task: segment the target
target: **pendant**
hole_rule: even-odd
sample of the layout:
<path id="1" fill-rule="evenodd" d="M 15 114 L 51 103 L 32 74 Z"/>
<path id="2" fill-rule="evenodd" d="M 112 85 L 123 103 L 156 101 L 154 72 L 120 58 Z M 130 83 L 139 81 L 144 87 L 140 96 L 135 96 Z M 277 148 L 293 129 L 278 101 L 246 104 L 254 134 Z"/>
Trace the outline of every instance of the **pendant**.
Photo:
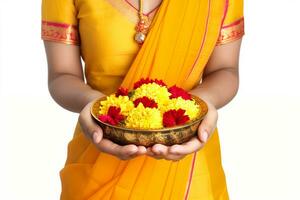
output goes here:
<path id="1" fill-rule="evenodd" d="M 144 41 L 146 37 L 148 30 L 150 26 L 150 23 L 148 17 L 143 15 L 144 16 L 141 16 L 139 21 L 136 27 L 136 29 L 137 33 L 136 33 L 134 38 L 137 43 L 142 44 L 143 44 Z"/>
<path id="2" fill-rule="evenodd" d="M 140 44 L 143 44 L 144 40 L 145 40 L 146 36 L 145 34 L 141 32 L 137 32 L 135 35 L 135 41 Z"/>

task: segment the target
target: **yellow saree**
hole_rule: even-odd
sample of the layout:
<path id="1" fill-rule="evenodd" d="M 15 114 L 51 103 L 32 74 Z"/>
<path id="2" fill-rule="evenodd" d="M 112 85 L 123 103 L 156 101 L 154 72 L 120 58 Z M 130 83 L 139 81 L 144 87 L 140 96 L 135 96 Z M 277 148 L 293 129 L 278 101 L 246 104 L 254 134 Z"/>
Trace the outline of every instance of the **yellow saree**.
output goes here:
<path id="1" fill-rule="evenodd" d="M 107 95 L 115 91 L 121 85 L 125 87 L 132 88 L 134 82 L 142 77 L 146 77 L 162 79 L 169 85 L 175 84 L 189 90 L 199 84 L 203 70 L 215 46 L 225 44 L 242 37 L 244 33 L 243 26 L 243 0 L 163 0 L 160 6 L 151 11 L 148 15 L 152 20 L 151 27 L 144 44 L 140 46 L 134 41 L 135 25 L 138 19 L 136 9 L 125 0 L 43 0 L 42 15 L 42 39 L 74 45 L 80 45 L 82 56 L 85 62 L 85 74 L 87 82 L 92 88 L 98 90 Z M 77 123 L 73 139 L 69 142 L 67 160 L 65 166 L 60 172 L 62 184 L 61 200 L 90 200 L 109 199 L 118 200 L 129 199 L 133 200 L 148 199 L 188 199 L 219 200 L 228 199 L 225 177 L 222 169 L 218 135 L 217 130 L 203 149 L 196 153 L 189 155 L 177 162 L 162 160 L 157 160 L 147 156 L 142 156 L 126 161 L 119 160 L 115 157 L 97 150 L 82 133 L 79 124 Z"/>

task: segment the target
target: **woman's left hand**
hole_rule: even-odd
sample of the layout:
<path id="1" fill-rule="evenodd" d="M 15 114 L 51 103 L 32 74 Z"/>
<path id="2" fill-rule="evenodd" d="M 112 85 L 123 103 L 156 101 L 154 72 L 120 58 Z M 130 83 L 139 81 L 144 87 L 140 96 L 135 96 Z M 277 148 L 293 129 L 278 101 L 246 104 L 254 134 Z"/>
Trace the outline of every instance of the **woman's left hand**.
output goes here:
<path id="1" fill-rule="evenodd" d="M 206 102 L 208 106 L 208 112 L 204 119 L 202 121 L 199 127 L 197 132 L 198 134 L 190 140 L 188 142 L 178 145 L 178 144 L 170 146 L 168 146 L 160 144 L 156 144 L 151 147 L 147 147 L 147 155 L 153 157 L 157 159 L 163 159 L 177 161 L 183 158 L 187 155 L 197 151 L 201 149 L 205 144 L 208 140 L 210 136 L 213 132 L 216 127 L 218 116 L 217 109 L 211 104 L 207 102 Z"/>

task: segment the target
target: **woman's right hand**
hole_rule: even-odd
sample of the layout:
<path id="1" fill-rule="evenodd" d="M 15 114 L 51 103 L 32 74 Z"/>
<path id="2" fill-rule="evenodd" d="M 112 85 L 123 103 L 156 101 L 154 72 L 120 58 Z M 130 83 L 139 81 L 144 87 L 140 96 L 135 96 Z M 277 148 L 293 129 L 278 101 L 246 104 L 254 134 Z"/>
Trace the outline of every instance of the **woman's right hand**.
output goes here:
<path id="1" fill-rule="evenodd" d="M 139 155 L 142 155 L 147 153 L 147 149 L 143 146 L 137 146 L 132 144 L 123 146 L 117 144 L 105 138 L 103 138 L 103 131 L 101 127 L 95 123 L 94 119 L 92 117 L 90 112 L 92 104 L 92 102 L 89 102 L 83 109 L 80 113 L 79 120 L 79 122 L 83 132 L 87 138 L 91 140 L 96 147 L 102 152 L 104 152 L 115 156 L 119 158 L 119 159 L 126 160 L 131 159 Z"/>

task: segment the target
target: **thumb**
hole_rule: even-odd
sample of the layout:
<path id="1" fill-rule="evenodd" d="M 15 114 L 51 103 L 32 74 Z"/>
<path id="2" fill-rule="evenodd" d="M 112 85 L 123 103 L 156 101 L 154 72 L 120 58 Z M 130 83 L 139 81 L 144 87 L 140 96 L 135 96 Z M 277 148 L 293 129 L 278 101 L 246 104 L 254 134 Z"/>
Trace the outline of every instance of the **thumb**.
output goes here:
<path id="1" fill-rule="evenodd" d="M 97 124 L 96 124 L 91 115 L 87 105 L 87 107 L 83 109 L 83 110 L 80 114 L 79 118 L 79 122 L 80 126 L 87 137 L 91 139 L 94 143 L 98 143 L 102 140 L 103 136 L 103 131 L 101 127 Z"/>
<path id="2" fill-rule="evenodd" d="M 218 117 L 217 111 L 211 111 L 213 112 L 208 112 L 207 114 L 200 124 L 199 128 L 198 129 L 198 137 L 201 142 L 206 143 L 209 137 L 214 130 L 215 129 Z"/>
<path id="3" fill-rule="evenodd" d="M 92 133 L 92 136 L 93 142 L 97 144 L 100 143 L 101 139 L 102 141 L 103 136 L 103 132 L 101 128 L 97 130 Z"/>

